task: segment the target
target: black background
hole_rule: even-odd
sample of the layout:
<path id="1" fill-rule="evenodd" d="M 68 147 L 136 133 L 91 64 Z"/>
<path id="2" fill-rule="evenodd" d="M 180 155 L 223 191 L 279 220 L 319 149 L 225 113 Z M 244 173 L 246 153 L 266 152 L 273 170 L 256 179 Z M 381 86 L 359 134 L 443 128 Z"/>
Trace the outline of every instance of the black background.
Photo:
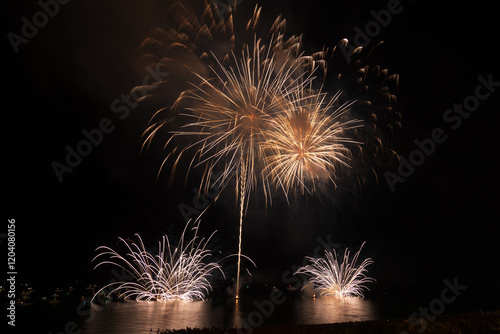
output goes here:
<path id="1" fill-rule="evenodd" d="M 136 85 L 141 78 L 136 70 L 137 48 L 152 28 L 164 18 L 168 1 L 73 1 L 64 6 L 16 55 L 6 37 L 8 32 L 20 33 L 23 15 L 29 18 L 40 8 L 35 1 L 2 1 L 4 33 L 3 66 L 4 199 L 4 232 L 8 218 L 16 218 L 18 280 L 49 288 L 68 285 L 75 280 L 89 282 L 107 280 L 106 271 L 94 272 L 91 263 L 95 248 L 102 244 L 113 245 L 119 236 L 128 237 L 138 232 L 149 242 L 155 242 L 163 233 L 181 230 L 184 221 L 178 209 L 180 203 L 191 203 L 198 176 L 192 174 L 184 187 L 184 176 L 180 176 L 171 189 L 167 188 L 167 177 L 155 178 L 164 153 L 158 150 L 140 155 L 141 136 L 152 111 L 138 107 L 123 122 L 110 109 L 111 103 Z M 480 75 L 500 82 L 498 67 L 498 21 L 493 6 L 485 1 L 442 3 L 404 0 L 402 9 L 372 42 L 385 41 L 374 57 L 383 66 L 400 75 L 398 101 L 403 117 L 403 127 L 394 146 L 405 159 L 415 149 L 414 140 L 428 138 L 435 127 L 443 127 L 449 138 L 392 193 L 382 177 L 379 187 L 371 187 L 356 200 L 335 193 L 296 200 L 288 206 L 282 199 L 266 210 L 258 200 L 252 200 L 244 228 L 243 252 L 257 262 L 259 268 L 253 270 L 255 280 L 279 282 L 282 273 L 312 253 L 320 236 L 356 249 L 366 240 L 363 255 L 373 257 L 372 271 L 382 289 L 399 288 L 422 292 L 429 286 L 442 286 L 443 279 L 458 277 L 477 297 L 475 307 L 492 303 L 493 294 L 483 292 L 489 287 L 498 294 L 499 181 L 498 117 L 500 92 L 495 92 L 454 132 L 442 121 L 443 112 L 474 92 Z M 304 46 L 310 50 L 335 45 L 341 38 L 354 38 L 354 27 L 363 28 L 372 18 L 369 11 L 386 8 L 387 1 L 281 1 L 262 3 L 264 16 L 270 19 L 282 12 L 287 19 L 287 32 L 304 34 Z M 237 207 L 230 188 L 221 200 L 207 211 L 201 224 L 209 231 L 219 229 L 214 243 L 227 254 L 237 249 Z M 96 128 L 102 118 L 110 118 L 116 127 L 60 184 L 51 166 L 52 161 L 64 162 L 67 144 L 73 148 L 84 138 L 81 131 Z M 254 0 L 244 0 L 237 10 L 249 17 L 255 4 Z"/>

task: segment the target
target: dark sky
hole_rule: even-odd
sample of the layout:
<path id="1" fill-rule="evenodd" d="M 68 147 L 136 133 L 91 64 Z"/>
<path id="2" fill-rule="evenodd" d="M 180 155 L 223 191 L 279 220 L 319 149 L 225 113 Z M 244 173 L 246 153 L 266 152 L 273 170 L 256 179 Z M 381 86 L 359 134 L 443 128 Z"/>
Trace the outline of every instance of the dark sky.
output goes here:
<path id="1" fill-rule="evenodd" d="M 169 191 L 166 177 L 154 180 L 163 155 L 158 149 L 140 156 L 140 138 L 152 110 L 138 107 L 122 121 L 111 110 L 111 104 L 136 85 L 141 78 L 136 70 L 137 48 L 148 33 L 164 17 L 168 1 L 73 1 L 59 7 L 59 12 L 15 53 L 7 37 L 8 32 L 21 33 L 23 15 L 29 18 L 40 9 L 36 1 L 3 1 L 2 6 L 4 33 L 4 116 L 5 218 L 16 218 L 19 276 L 29 282 L 60 283 L 80 278 L 96 279 L 90 263 L 97 245 L 113 245 L 117 237 L 139 233 L 152 242 L 162 234 L 182 227 L 183 219 L 178 209 L 179 204 L 191 202 L 198 176 L 191 174 L 184 189 L 182 175 Z M 375 259 L 373 270 L 380 284 L 385 286 L 418 287 L 440 284 L 444 278 L 459 277 L 479 289 L 485 278 L 492 279 L 498 292 L 498 238 L 500 230 L 497 208 L 500 198 L 498 132 L 497 128 L 500 92 L 494 92 L 455 130 L 443 121 L 443 114 L 456 103 L 461 104 L 467 96 L 475 94 L 479 75 L 499 82 L 497 39 L 497 18 L 491 5 L 485 2 L 439 4 L 421 1 L 404 1 L 400 11 L 372 42 L 385 41 L 373 58 L 393 73 L 400 73 L 398 104 L 403 117 L 403 127 L 393 145 L 406 160 L 415 148 L 414 140 L 429 138 L 434 128 L 444 128 L 448 137 L 393 193 L 382 176 L 379 186 L 371 186 L 355 201 L 346 194 L 331 193 L 296 199 L 289 207 L 281 199 L 266 211 L 258 200 L 252 200 L 245 228 L 244 249 L 259 265 L 256 276 L 277 280 L 283 272 L 314 251 L 317 237 L 328 237 L 355 249 L 366 239 L 365 255 Z M 289 33 L 304 33 L 304 47 L 311 49 L 334 45 L 342 38 L 355 38 L 355 27 L 362 29 L 373 19 L 369 11 L 387 8 L 387 1 L 280 1 L 264 5 L 263 12 L 270 18 L 284 13 Z M 203 221 L 207 230 L 218 229 L 220 236 L 214 241 L 226 252 L 235 252 L 237 245 L 237 207 L 229 190 L 218 204 L 210 208 Z M 95 129 L 104 118 L 109 118 L 115 127 L 88 156 L 59 182 L 51 166 L 54 161 L 64 162 L 67 145 L 74 148 L 84 137 L 81 131 Z M 255 1 L 244 0 L 238 9 L 250 13 Z"/>

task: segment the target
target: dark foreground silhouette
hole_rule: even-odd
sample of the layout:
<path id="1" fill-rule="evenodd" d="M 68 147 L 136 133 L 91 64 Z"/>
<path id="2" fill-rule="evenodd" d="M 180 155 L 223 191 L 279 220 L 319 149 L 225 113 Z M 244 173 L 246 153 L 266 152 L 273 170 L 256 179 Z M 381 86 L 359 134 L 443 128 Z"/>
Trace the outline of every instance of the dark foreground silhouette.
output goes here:
<path id="1" fill-rule="evenodd" d="M 370 321 L 341 323 L 318 325 L 290 325 L 249 328 L 235 328 L 227 329 L 215 328 L 193 329 L 189 328 L 181 330 L 165 331 L 157 330 L 156 333 L 163 334 L 234 334 L 236 333 L 241 334 L 307 334 L 311 333 L 318 334 L 323 334 L 347 333 L 351 334 L 388 333 L 402 334 L 411 333 L 431 333 L 435 334 L 446 333 L 480 334 L 493 333 L 500 334 L 500 310 L 491 312 L 477 312 L 461 314 L 454 314 L 439 316 L 431 322 L 423 318 L 416 319 L 411 322 L 407 319 L 382 320 Z"/>

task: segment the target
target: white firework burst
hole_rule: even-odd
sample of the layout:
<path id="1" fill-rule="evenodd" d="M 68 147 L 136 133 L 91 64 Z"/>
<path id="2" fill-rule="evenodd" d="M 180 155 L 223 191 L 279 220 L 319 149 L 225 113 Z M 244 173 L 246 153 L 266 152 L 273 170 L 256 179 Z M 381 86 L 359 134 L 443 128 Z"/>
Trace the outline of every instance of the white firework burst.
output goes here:
<path id="1" fill-rule="evenodd" d="M 111 247 L 101 246 L 97 248 L 100 252 L 93 260 L 104 257 L 108 257 L 97 264 L 94 269 L 102 265 L 109 264 L 123 269 L 134 279 L 129 282 L 113 282 L 103 287 L 94 297 L 102 291 L 106 290 L 106 297 L 116 293 L 121 298 L 151 301 L 180 300 L 191 301 L 204 299 L 212 288 L 209 280 L 214 271 L 219 271 L 224 275 L 220 265 L 216 262 L 208 262 L 212 255 L 207 246 L 215 232 L 207 239 L 198 237 L 199 222 L 192 227 L 194 234 L 193 238 L 186 242 L 185 237 L 186 231 L 191 222 L 188 221 L 178 244 L 174 247 L 170 244 L 168 236 L 164 235 L 159 243 L 158 255 L 154 255 L 146 250 L 140 235 L 136 234 L 138 242 L 129 241 L 119 237 L 119 241 L 125 245 L 128 250 L 127 255 L 122 255 Z"/>
<path id="2" fill-rule="evenodd" d="M 303 274 L 309 277 L 311 282 L 314 286 L 315 291 L 322 296 L 335 295 L 342 297 L 364 297 L 363 292 L 364 289 L 369 290 L 364 284 L 375 282 L 373 278 L 366 276 L 367 271 L 366 267 L 374 263 L 371 258 L 365 259 L 360 265 L 356 267 L 357 261 L 362 248 L 365 243 L 363 243 L 360 249 L 355 255 L 351 261 L 349 256 L 351 254 L 347 248 L 344 253 L 343 262 L 339 264 L 336 252 L 333 249 L 333 253 L 325 250 L 326 259 L 322 258 L 305 257 L 311 263 L 298 269 L 295 274 Z"/>

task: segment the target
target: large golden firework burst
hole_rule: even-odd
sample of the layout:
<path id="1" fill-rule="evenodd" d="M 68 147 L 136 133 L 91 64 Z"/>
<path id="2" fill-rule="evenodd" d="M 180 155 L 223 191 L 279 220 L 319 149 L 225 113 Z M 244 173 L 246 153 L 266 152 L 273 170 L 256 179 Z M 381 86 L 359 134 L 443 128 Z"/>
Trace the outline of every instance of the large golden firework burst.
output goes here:
<path id="1" fill-rule="evenodd" d="M 286 21 L 279 15 L 264 36 L 259 36 L 257 29 L 262 9 L 257 5 L 242 31 L 236 34 L 236 5 L 226 7 L 223 13 L 216 0 L 175 1 L 168 16 L 166 28 L 155 28 L 141 46 L 143 64 L 167 71 L 171 75 L 154 89 L 147 87 L 150 94 L 141 100 L 156 97 L 162 106 L 154 115 L 144 133 L 144 148 L 148 148 L 152 141 L 160 132 L 169 134 L 164 147 L 169 151 L 160 168 L 160 172 L 168 161 L 172 161 L 171 180 L 182 157 L 188 156 L 188 170 L 195 169 L 202 171 L 201 190 L 207 191 L 216 174 L 216 185 L 222 190 L 234 179 L 236 195 L 239 201 L 240 225 L 239 255 L 241 251 L 242 223 L 250 193 L 258 187 L 262 189 L 267 201 L 272 190 L 282 189 L 287 198 L 291 192 L 312 192 L 318 182 L 331 181 L 335 187 L 340 172 L 355 167 L 352 173 L 360 185 L 365 179 L 365 170 L 376 171 L 370 163 L 388 152 L 394 153 L 382 138 L 385 128 L 380 127 L 380 122 L 387 122 L 387 127 L 400 122 L 391 118 L 393 97 L 386 82 L 388 72 L 378 69 L 373 86 L 370 81 L 374 70 L 358 59 L 360 47 L 350 55 L 347 69 L 353 85 L 344 85 L 348 89 L 354 86 L 355 97 L 338 91 L 333 95 L 322 88 L 322 82 L 329 79 L 328 61 L 336 50 L 324 48 L 318 52 L 307 55 L 302 49 L 302 35 L 285 36 Z M 342 79 L 344 74 L 338 70 L 335 77 Z M 237 292 L 239 287 L 240 260 L 239 256 Z M 361 100 L 360 110 L 354 100 Z"/>

